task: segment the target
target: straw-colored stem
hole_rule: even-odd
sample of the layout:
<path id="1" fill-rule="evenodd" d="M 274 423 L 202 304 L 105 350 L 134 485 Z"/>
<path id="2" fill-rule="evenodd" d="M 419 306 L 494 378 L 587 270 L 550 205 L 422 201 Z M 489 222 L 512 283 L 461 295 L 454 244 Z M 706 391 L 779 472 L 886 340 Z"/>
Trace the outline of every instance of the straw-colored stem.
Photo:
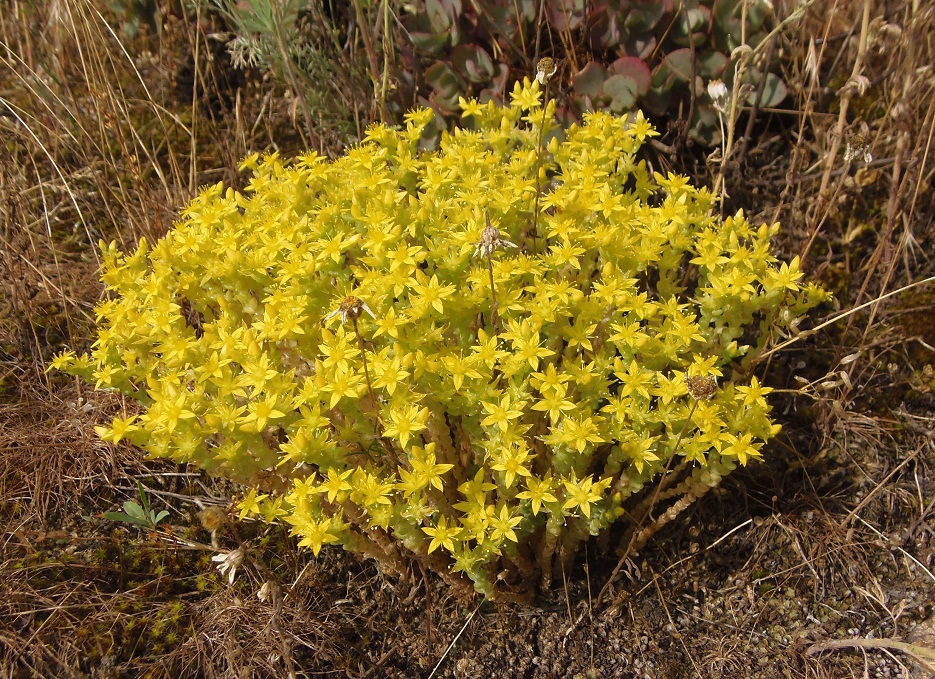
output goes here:
<path id="1" fill-rule="evenodd" d="M 380 82 L 380 74 L 377 57 L 363 11 L 360 0 L 353 0 L 357 20 L 363 41 L 370 68 L 370 74 L 375 90 Z M 382 96 L 379 103 L 381 119 L 385 118 L 384 111 L 383 100 Z"/>
<path id="2" fill-rule="evenodd" d="M 856 92 L 856 87 L 844 87 L 841 92 L 839 114 L 836 126 L 831 139 L 831 146 L 828 152 L 815 207 L 808 229 L 809 237 L 800 254 L 801 261 L 804 263 L 826 216 L 826 209 L 831 202 L 828 192 L 830 180 L 844 134 L 850 103 Z M 854 82 L 862 75 L 863 63 L 868 44 L 870 15 L 871 4 L 870 0 L 864 0 L 860 34 L 857 53 L 853 67 L 849 84 Z"/>

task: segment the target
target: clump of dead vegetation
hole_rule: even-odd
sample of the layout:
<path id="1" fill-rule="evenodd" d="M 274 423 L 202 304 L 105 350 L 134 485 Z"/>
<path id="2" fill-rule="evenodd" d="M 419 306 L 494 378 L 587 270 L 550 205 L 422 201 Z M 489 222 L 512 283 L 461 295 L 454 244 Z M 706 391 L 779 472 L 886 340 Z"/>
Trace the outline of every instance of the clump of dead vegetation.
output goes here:
<path id="1" fill-rule="evenodd" d="M 935 241 L 932 142 L 935 131 L 935 9 L 922 2 L 813 3 L 776 38 L 793 89 L 791 107 L 741 118 L 733 154 L 708 166 L 701 152 L 668 158 L 664 138 L 650 161 L 660 169 L 682 169 L 703 182 L 723 173 L 728 212 L 741 207 L 785 226 L 784 252 L 801 255 L 810 274 L 835 293 L 835 306 L 810 329 L 779 344 L 765 372 L 784 429 L 766 460 L 706 499 L 698 513 L 673 523 L 637 560 L 627 560 L 600 603 L 595 601 L 619 557 L 591 552 L 535 610 L 451 600 L 435 580 L 415 570 L 407 579 L 388 581 L 373 568 L 326 550 L 323 562 L 306 561 L 283 531 L 238 523 L 225 509 L 237 490 L 96 439 L 93 428 L 131 406 L 45 372 L 46 360 L 64 344 L 80 346 L 94 320 L 98 238 L 115 239 L 125 251 L 142 236 L 158 239 L 200 185 L 221 180 L 237 184 L 236 165 L 248 152 L 277 149 L 291 156 L 316 132 L 323 147 L 339 148 L 333 125 L 309 131 L 286 87 L 233 70 L 214 33 L 228 29 L 213 15 L 173 3 L 155 3 L 162 30 L 125 37 L 106 3 L 9 3 L 0 17 L 0 261 L 4 287 L 0 302 L 0 519 L 0 674 L 7 676 L 275 676 L 330 671 L 352 677 L 467 676 L 678 676 L 896 677 L 931 670 L 935 558 L 933 511 L 935 500 L 935 325 L 932 318 Z M 102 514 L 135 497 L 137 479 L 170 517 L 154 532 L 104 521 Z M 211 556 L 243 547 L 248 551 L 232 586 L 216 569 Z M 220 509 L 226 525 L 213 534 L 196 517 L 206 506 Z"/>

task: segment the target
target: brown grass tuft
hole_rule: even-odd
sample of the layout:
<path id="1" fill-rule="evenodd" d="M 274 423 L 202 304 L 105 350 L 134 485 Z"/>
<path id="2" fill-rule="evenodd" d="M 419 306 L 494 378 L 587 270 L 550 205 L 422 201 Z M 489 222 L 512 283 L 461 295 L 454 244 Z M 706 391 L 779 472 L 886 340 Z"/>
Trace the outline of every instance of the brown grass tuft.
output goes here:
<path id="1" fill-rule="evenodd" d="M 808 272 L 835 293 L 832 314 L 866 306 L 771 354 L 763 382 L 777 388 L 776 411 L 786 428 L 764 464 L 750 468 L 667 527 L 610 589 L 620 608 L 593 610 L 593 625 L 569 625 L 588 616 L 588 585 L 601 589 L 619 556 L 590 555 L 587 574 L 568 572 L 568 589 L 529 608 L 459 607 L 434 580 L 413 572 L 408 582 L 389 581 L 369 566 L 327 549 L 312 562 L 281 529 L 221 522 L 214 537 L 198 525 L 197 510 L 225 511 L 238 491 L 164 463 L 146 462 L 138 449 L 103 444 L 93 430 L 132 405 L 45 370 L 49 356 L 67 346 L 81 350 L 92 341 L 93 307 L 100 295 L 97 241 L 116 239 L 123 249 L 164 234 L 199 185 L 223 181 L 238 186 L 237 162 L 249 152 L 278 149 L 292 156 L 305 138 L 318 136 L 330 152 L 347 142 L 334 132 L 352 123 L 358 137 L 380 101 L 349 86 L 381 69 L 363 50 L 355 19 L 333 67 L 349 87 L 306 93 L 308 100 L 330 98 L 346 115 L 310 132 L 280 85 L 229 68 L 219 18 L 186 3 L 156 2 L 163 29 L 127 38 L 106 1 L 76 0 L 41 3 L 6 2 L 0 20 L 0 281 L 0 676 L 285 676 L 291 671 L 357 677 L 422 677 L 457 638 L 435 676 L 571 677 L 594 670 L 602 676 L 905 677 L 911 660 L 895 644 L 932 615 L 935 598 L 935 336 L 933 287 L 935 240 L 935 7 L 925 2 L 814 2 L 776 38 L 791 93 L 790 110 L 741 114 L 735 149 L 723 167 L 728 213 L 742 207 L 756 219 L 782 222 L 785 254 L 802 254 Z M 164 529 L 152 533 L 101 519 L 136 496 L 136 480 L 145 482 L 151 501 L 171 511 Z M 221 550 L 247 548 L 247 558 L 232 587 L 213 568 L 211 537 Z M 663 165 L 706 171 L 698 157 L 656 158 Z M 379 28 L 374 4 L 358 3 L 367 21 Z M 267 580 L 279 583 L 265 602 L 255 595 Z M 772 2 L 781 20 L 790 3 Z M 572 30 L 555 37 L 575 47 Z"/>

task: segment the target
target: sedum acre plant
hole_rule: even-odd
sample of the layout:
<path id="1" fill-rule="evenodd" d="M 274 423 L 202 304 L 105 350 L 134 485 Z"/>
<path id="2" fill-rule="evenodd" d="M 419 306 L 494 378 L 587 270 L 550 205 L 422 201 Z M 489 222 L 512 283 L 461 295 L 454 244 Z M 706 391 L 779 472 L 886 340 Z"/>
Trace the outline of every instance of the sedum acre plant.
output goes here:
<path id="1" fill-rule="evenodd" d="M 769 250 L 778 225 L 753 227 L 741 213 L 723 220 L 712 216 L 713 196 L 679 176 L 651 175 L 636 153 L 653 131 L 641 114 L 629 120 L 596 112 L 561 134 L 552 121 L 553 101 L 543 105 L 539 82 L 516 85 L 508 107 L 461 101 L 472 127 L 443 136 L 438 151 L 423 151 L 419 139 L 434 113 L 414 110 L 402 130 L 373 125 L 363 143 L 333 162 L 310 152 L 288 165 L 275 155 L 243 161 L 253 176 L 243 193 L 218 185 L 203 189 L 164 239 L 125 255 L 102 242 L 107 298 L 97 307 L 98 336 L 89 355 L 61 354 L 54 365 L 87 378 L 99 389 L 117 389 L 142 403 L 142 412 L 98 431 L 108 441 L 130 440 L 157 456 L 190 463 L 250 485 L 240 515 L 285 521 L 315 555 L 329 542 L 377 559 L 400 572 L 413 557 L 456 585 L 471 585 L 488 597 L 514 593 L 537 581 L 547 586 L 558 558 L 569 558 L 583 541 L 619 529 L 624 544 L 637 545 L 737 467 L 761 456 L 761 445 L 780 429 L 769 419 L 768 389 L 747 374 L 773 334 L 791 326 L 826 294 L 814 285 L 801 286 L 797 260 L 780 264 Z"/>

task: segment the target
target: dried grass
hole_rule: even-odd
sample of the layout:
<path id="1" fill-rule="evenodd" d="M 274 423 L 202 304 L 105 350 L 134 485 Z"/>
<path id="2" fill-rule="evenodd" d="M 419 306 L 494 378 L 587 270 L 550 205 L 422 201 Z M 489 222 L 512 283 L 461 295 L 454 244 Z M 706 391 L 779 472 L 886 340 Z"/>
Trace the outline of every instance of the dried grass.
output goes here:
<path id="1" fill-rule="evenodd" d="M 615 554 L 589 559 L 588 576 L 569 572 L 569 590 L 535 611 L 506 608 L 474 614 L 439 594 L 433 581 L 415 573 L 409 583 L 389 583 L 369 566 L 330 552 L 311 565 L 280 532 L 247 527 L 219 536 L 226 549 L 247 542 L 252 555 L 232 588 L 217 580 L 188 496 L 216 505 L 230 488 L 186 488 L 166 463 L 148 463 L 133 448 L 100 443 L 92 429 L 131 405 L 43 370 L 50 355 L 64 346 L 86 347 L 98 296 L 96 240 L 115 238 L 123 248 L 164 233 L 197 185 L 221 180 L 237 184 L 236 162 L 249 151 L 285 146 L 299 139 L 288 101 L 265 83 L 238 82 L 226 68 L 208 17 L 199 24 L 181 10 L 165 13 L 167 31 L 128 41 L 92 0 L 27 3 L 12 1 L 0 12 L 0 130 L 7 154 L 0 166 L 0 455 L 0 676 L 285 676 L 291 670 L 361 676 L 418 676 L 433 666 L 457 637 L 436 676 L 571 676 L 594 669 L 606 676 L 674 675 L 824 677 L 906 676 L 909 659 L 860 639 L 898 640 L 931 614 L 935 591 L 935 459 L 933 295 L 930 286 L 892 292 L 935 275 L 935 161 L 935 6 L 909 1 L 884 14 L 885 3 L 816 3 L 779 38 L 795 100 L 793 115 L 766 112 L 750 125 L 725 170 L 729 205 L 784 224 L 784 251 L 806 255 L 807 269 L 834 291 L 837 311 L 868 306 L 773 354 L 767 369 L 772 385 L 786 387 L 777 406 L 787 430 L 766 465 L 746 471 L 673 524 L 637 561 L 625 564 L 629 582 L 615 587 L 619 608 L 594 610 L 594 624 L 573 628 L 616 561 Z M 99 514 L 134 496 L 133 478 L 145 478 L 154 498 L 170 507 L 173 534 L 143 534 L 100 521 Z M 268 577 L 279 581 L 279 596 L 262 603 L 254 594 Z M 863 143 L 873 159 L 844 161 L 844 149 Z M 852 93 L 838 96 L 850 78 Z"/>

